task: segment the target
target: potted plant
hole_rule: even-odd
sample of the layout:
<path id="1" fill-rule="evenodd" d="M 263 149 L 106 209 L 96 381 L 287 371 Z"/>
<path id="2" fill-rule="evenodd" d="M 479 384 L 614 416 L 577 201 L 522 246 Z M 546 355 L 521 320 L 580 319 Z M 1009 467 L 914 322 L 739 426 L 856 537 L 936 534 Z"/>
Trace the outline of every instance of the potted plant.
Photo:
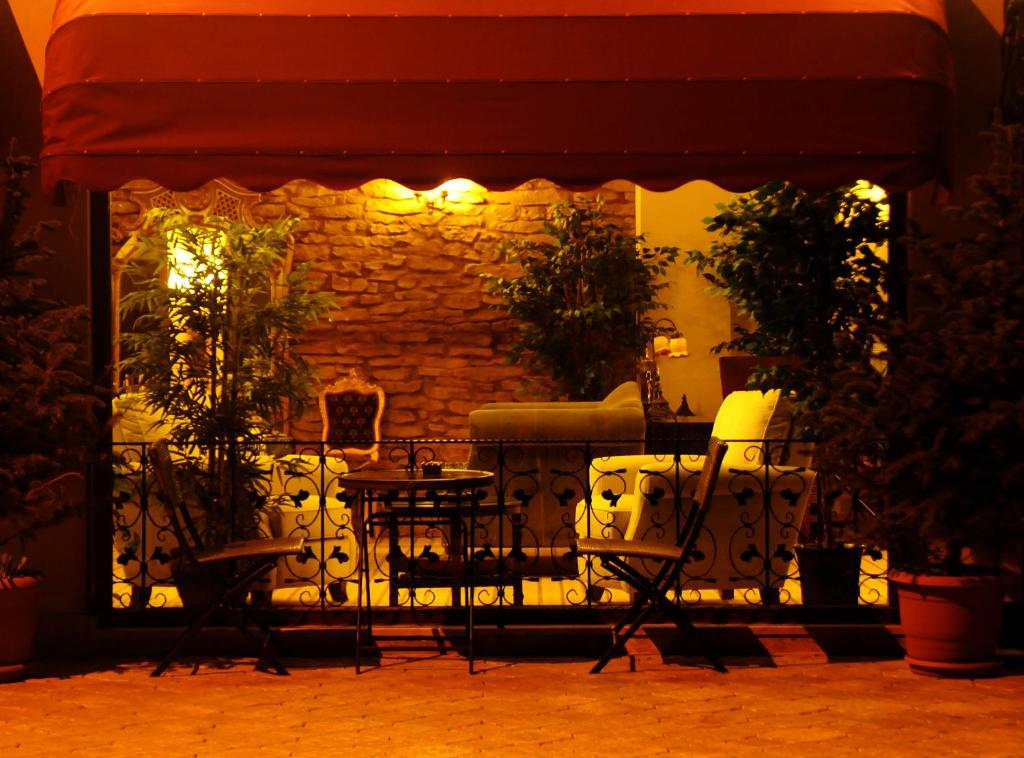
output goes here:
<path id="1" fill-rule="evenodd" d="M 720 212 L 706 220 L 707 230 L 719 235 L 707 251 L 690 250 L 686 259 L 710 282 L 709 291 L 727 298 L 754 325 L 735 327 L 735 337 L 712 348 L 714 352 L 738 351 L 765 359 L 751 374 L 750 387 L 763 390 L 780 389 L 792 406 L 791 436 L 816 437 L 819 433 L 808 413 L 828 401 L 837 365 L 870 365 L 877 337 L 863 326 L 885 323 L 885 263 L 875 250 L 886 241 L 888 230 L 886 208 L 868 184 L 859 183 L 812 194 L 785 182 L 772 182 L 717 208 Z M 797 552 L 804 604 L 856 604 L 859 592 L 859 570 L 862 545 L 848 542 L 837 509 L 849 500 L 833 472 L 835 468 L 825 451 L 815 450 L 815 468 L 820 471 L 811 508 L 817 518 L 809 524 Z M 771 458 L 783 465 L 790 447 L 776 443 Z"/>
<path id="2" fill-rule="evenodd" d="M 886 347 L 884 372 L 853 364 L 837 375 L 835 393 L 817 414 L 831 460 L 845 461 L 844 473 L 885 507 L 877 532 L 890 551 L 890 579 L 899 589 L 901 619 L 911 666 L 922 673 L 974 676 L 999 666 L 995 651 L 1006 579 L 999 565 L 1008 552 L 1019 559 L 1024 530 L 1024 466 L 1020 454 L 1024 441 L 1024 263 L 1022 259 L 1022 219 L 1024 215 L 1024 126 L 998 123 L 992 131 L 993 158 L 987 173 L 971 180 L 978 200 L 951 213 L 969 231 L 956 241 L 940 241 L 915 232 L 908 247 L 922 266 L 912 279 L 912 314 L 875 331 Z"/>
<path id="3" fill-rule="evenodd" d="M 845 473 L 885 508 L 875 532 L 889 549 L 890 579 L 897 589 L 908 660 L 914 672 L 947 676 L 978 676 L 1000 667 L 996 651 L 1004 594 L 1011 578 L 1021 579 L 1020 557 L 1024 540 L 1024 466 L 1019 453 L 1024 440 L 1024 259 L 1024 81 L 1021 77 L 1024 4 L 1017 0 L 1004 3 L 1004 70 L 1001 102 L 989 134 L 992 151 L 987 172 L 970 180 L 975 202 L 949 211 L 963 233 L 958 239 L 940 240 L 913 230 L 907 247 L 918 267 L 912 281 L 910 313 L 884 329 L 873 329 L 885 347 L 883 371 L 852 365 L 838 375 L 834 395 L 817 413 L 832 459 L 845 461 Z"/>
<path id="4" fill-rule="evenodd" d="M 13 145 L 4 165 L 4 190 L 0 212 L 0 429 L 4 430 L 0 451 L 0 682 L 24 676 L 34 634 L 40 577 L 27 567 L 26 546 L 38 529 L 57 523 L 84 501 L 80 469 L 97 438 L 96 410 L 100 403 L 90 379 L 87 349 L 87 310 L 83 307 L 71 307 L 43 295 L 44 283 L 33 268 L 52 253 L 39 241 L 44 224 L 22 233 L 21 225 L 28 197 L 24 181 L 34 165 L 26 158 L 17 156 Z"/>
<path id="5" fill-rule="evenodd" d="M 620 383 L 636 377 L 637 363 L 656 330 L 649 313 L 661 307 L 656 296 L 668 283 L 660 281 L 679 252 L 675 247 L 644 247 L 642 235 L 629 234 L 604 218 L 601 198 L 596 201 L 567 201 L 552 206 L 543 227 L 552 242 L 511 240 L 502 242 L 498 248 L 501 258 L 519 270 L 516 276 L 483 275 L 490 293 L 501 298 L 496 307 L 506 309 L 519 323 L 519 334 L 506 359 L 539 374 L 551 376 L 558 392 L 572 400 L 599 400 Z"/>
<path id="6" fill-rule="evenodd" d="M 288 218 L 264 227 L 252 227 L 217 217 L 195 220 L 178 211 L 157 210 L 146 219 L 146 233 L 126 270 L 136 289 L 121 297 L 121 311 L 132 327 L 122 335 L 124 354 L 120 371 L 138 382 L 142 403 L 166 422 L 172 443 L 188 457 L 185 466 L 191 470 L 203 495 L 202 530 L 205 542 L 216 544 L 252 533 L 268 493 L 255 484 L 266 479 L 268 465 L 261 456 L 262 442 L 278 430 L 285 418 L 300 414 L 313 394 L 314 371 L 297 349 L 295 340 L 327 312 L 330 302 L 326 294 L 314 291 L 305 265 L 286 272 L 290 234 L 299 220 Z"/>

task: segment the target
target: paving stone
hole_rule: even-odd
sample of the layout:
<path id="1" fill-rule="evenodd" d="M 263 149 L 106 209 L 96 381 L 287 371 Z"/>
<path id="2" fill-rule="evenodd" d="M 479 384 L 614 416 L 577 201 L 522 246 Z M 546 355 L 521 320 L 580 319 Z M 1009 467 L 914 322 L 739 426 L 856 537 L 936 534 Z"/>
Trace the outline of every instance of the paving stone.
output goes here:
<path id="1" fill-rule="evenodd" d="M 690 756 L 784 755 L 788 758 L 875 755 L 934 758 L 938 755 L 1020 756 L 1024 729 L 1024 671 L 1013 669 L 1000 678 L 971 682 L 934 680 L 912 675 L 901 662 L 814 664 L 800 666 L 734 668 L 726 675 L 667 663 L 632 673 L 587 674 L 590 662 L 480 662 L 483 673 L 469 677 L 464 660 L 452 655 L 355 673 L 348 665 L 303 662 L 286 678 L 253 671 L 250 662 L 175 667 L 165 678 L 151 680 L 147 665 L 110 664 L 91 671 L 51 669 L 51 675 L 0 687 L 0 756 L 112 756 L 146 754 L 167 756 L 316 756 L 341 752 L 370 756 L 573 756 L 685 755 Z"/>

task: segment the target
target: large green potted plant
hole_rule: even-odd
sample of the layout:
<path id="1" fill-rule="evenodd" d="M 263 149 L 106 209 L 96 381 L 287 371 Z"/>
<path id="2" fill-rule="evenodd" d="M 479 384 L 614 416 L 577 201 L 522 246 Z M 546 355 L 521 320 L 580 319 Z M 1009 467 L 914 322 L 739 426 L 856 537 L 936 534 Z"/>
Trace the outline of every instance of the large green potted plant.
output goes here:
<path id="1" fill-rule="evenodd" d="M 4 190 L 0 212 L 0 428 L 3 437 L 0 447 L 0 682 L 23 676 L 34 634 L 40 577 L 28 568 L 26 553 L 28 542 L 39 529 L 52 525 L 71 513 L 84 500 L 81 469 L 98 436 L 95 411 L 100 403 L 90 379 L 87 349 L 88 315 L 85 307 L 70 307 L 43 294 L 45 283 L 34 268 L 53 253 L 41 243 L 41 226 L 25 231 L 21 227 L 28 197 L 24 181 L 33 167 L 29 159 L 17 156 L 13 148 L 4 165 Z"/>
<path id="2" fill-rule="evenodd" d="M 637 363 L 656 329 L 649 314 L 660 307 L 657 296 L 668 283 L 661 280 L 678 254 L 676 247 L 644 247 L 643 237 L 625 232 L 605 217 L 601 200 L 595 201 L 567 201 L 552 206 L 543 228 L 552 241 L 508 240 L 498 245 L 501 258 L 519 270 L 514 276 L 483 275 L 490 293 L 501 298 L 498 305 L 519 321 L 519 332 L 507 358 L 540 375 L 551 377 L 558 392 L 572 400 L 599 400 L 617 385 L 636 376 Z"/>
<path id="3" fill-rule="evenodd" d="M 950 212 L 962 236 L 942 241 L 915 231 L 907 242 L 914 266 L 909 315 L 882 329 L 865 324 L 886 347 L 884 371 L 851 365 L 838 375 L 832 397 L 816 414 L 831 459 L 844 462 L 844 473 L 884 508 L 876 536 L 889 548 L 890 578 L 898 590 L 901 620 L 910 666 L 919 673 L 974 677 L 999 667 L 996 651 L 1004 594 L 1014 576 L 1019 587 L 1024 536 L 1024 390 L 1024 136 L 1024 81 L 1021 77 L 1024 3 L 1016 0 L 1004 4 L 1004 75 L 1001 105 L 989 135 L 993 153 L 986 173 L 971 179 L 974 202 Z"/>
<path id="4" fill-rule="evenodd" d="M 203 493 L 205 541 L 215 544 L 253 531 L 266 497 L 265 488 L 253 485 L 266 480 L 266 464 L 261 456 L 262 443 L 290 415 L 299 415 L 313 394 L 314 371 L 297 349 L 297 339 L 329 310 L 328 296 L 315 291 L 304 265 L 286 272 L 291 233 L 298 221 L 288 218 L 267 226 L 253 227 L 215 216 L 197 222 L 179 211 L 156 211 L 147 220 L 146 233 L 126 270 L 135 288 L 121 299 L 121 311 L 132 327 L 124 335 L 121 374 L 138 382 L 144 404 L 167 423 L 172 442 L 185 454 Z"/>
<path id="5" fill-rule="evenodd" d="M 876 252 L 888 235 L 887 217 L 881 200 L 863 183 L 812 193 L 781 181 L 770 183 L 718 207 L 718 214 L 706 220 L 707 230 L 718 235 L 707 251 L 690 250 L 686 261 L 710 282 L 709 291 L 727 298 L 753 325 L 736 327 L 734 337 L 713 347 L 714 352 L 735 351 L 766 359 L 754 369 L 749 386 L 763 390 L 779 388 L 791 403 L 793 414 L 792 434 L 811 437 L 820 432 L 806 413 L 828 401 L 837 365 L 870 365 L 877 336 L 863 325 L 880 326 L 886 319 L 884 297 L 886 265 Z M 797 549 L 804 604 L 856 604 L 859 591 L 859 570 L 862 546 L 844 542 L 843 521 L 834 517 L 841 491 L 826 452 L 815 451 L 815 469 L 824 472 L 816 481 L 817 518 Z M 774 452 L 783 454 L 788 447 L 779 445 Z"/>
<path id="6" fill-rule="evenodd" d="M 993 133 L 993 161 L 987 173 L 971 181 L 978 200 L 952 213 L 969 231 L 957 241 L 941 241 L 918 234 L 910 236 L 910 250 L 923 268 L 913 278 L 911 315 L 876 333 L 886 346 L 884 372 L 853 364 L 838 374 L 833 395 L 817 414 L 825 439 L 823 445 L 832 460 L 844 461 L 844 474 L 885 507 L 876 534 L 890 549 L 890 579 L 899 587 L 901 616 L 911 666 L 924 673 L 972 676 L 998 666 L 995 651 L 1005 581 L 998 564 L 1008 550 L 1019 558 L 1024 529 L 1024 460 L 1019 453 L 1024 447 L 1024 265 L 1021 260 L 1024 201 L 1024 127 L 998 124 Z"/>

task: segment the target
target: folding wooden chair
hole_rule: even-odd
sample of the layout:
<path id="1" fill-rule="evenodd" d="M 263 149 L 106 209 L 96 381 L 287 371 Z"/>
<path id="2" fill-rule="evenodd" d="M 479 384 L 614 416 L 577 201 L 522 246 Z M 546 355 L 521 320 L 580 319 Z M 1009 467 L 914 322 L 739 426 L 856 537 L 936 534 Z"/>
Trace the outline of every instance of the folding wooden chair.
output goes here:
<path id="1" fill-rule="evenodd" d="M 197 499 L 191 479 L 184 479 L 180 488 L 166 440 L 161 438 L 149 447 L 154 474 L 165 503 L 169 520 L 178 541 L 178 553 L 174 576 L 199 584 L 208 592 L 209 602 L 176 640 L 151 674 L 155 678 L 163 673 L 188 641 L 194 637 L 217 611 L 227 616 L 246 638 L 259 644 L 259 659 L 282 676 L 288 673 L 273 649 L 280 646 L 274 634 L 268 626 L 250 613 L 244 604 L 246 595 L 252 585 L 273 568 L 281 557 L 300 555 L 303 549 L 304 537 L 292 537 L 238 541 L 212 549 L 204 549 L 201 539 L 188 510 L 188 501 Z M 249 629 L 249 625 L 257 627 L 264 635 L 261 642 Z"/>
<path id="2" fill-rule="evenodd" d="M 634 540 L 577 537 L 572 547 L 578 555 L 598 557 L 609 571 L 635 589 L 636 595 L 633 605 L 612 631 L 613 643 L 592 669 L 590 673 L 598 673 L 635 633 L 655 609 L 661 609 L 685 635 L 692 639 L 701 653 L 717 671 L 724 673 L 728 670 L 701 634 L 694 628 L 685 610 L 668 598 L 667 594 L 693 552 L 712 498 L 714 488 L 728 444 L 712 437 L 694 495 L 695 503 L 680 530 L 675 546 Z M 630 557 L 661 564 L 653 576 L 648 576 L 626 562 Z"/>

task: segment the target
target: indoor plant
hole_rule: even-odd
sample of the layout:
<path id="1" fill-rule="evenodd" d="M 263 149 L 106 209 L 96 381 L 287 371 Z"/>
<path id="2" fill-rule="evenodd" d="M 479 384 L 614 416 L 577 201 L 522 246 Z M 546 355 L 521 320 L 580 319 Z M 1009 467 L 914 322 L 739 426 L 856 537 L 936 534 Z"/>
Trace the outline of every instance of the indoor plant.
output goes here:
<path id="1" fill-rule="evenodd" d="M 131 320 L 131 330 L 122 335 L 124 354 L 120 373 L 138 380 L 143 403 L 169 423 L 171 439 L 180 450 L 192 453 L 188 462 L 203 493 L 205 542 L 215 544 L 252 532 L 267 494 L 252 485 L 266 474 L 260 458 L 261 442 L 289 415 L 298 415 L 312 395 L 313 370 L 296 349 L 295 339 L 325 314 L 331 303 L 325 294 L 314 291 L 304 265 L 286 272 L 290 237 L 298 219 L 285 219 L 264 227 L 252 227 L 214 216 L 198 222 L 177 211 L 153 211 L 146 221 L 146 233 L 126 270 L 136 288 L 123 297 L 120 306 L 125 318 Z"/>
<path id="2" fill-rule="evenodd" d="M 43 295 L 44 282 L 33 268 L 52 253 L 39 241 L 43 230 L 39 225 L 22 235 L 21 225 L 28 196 L 24 181 L 33 167 L 29 159 L 17 156 L 13 146 L 5 162 L 4 192 L 0 209 L 0 427 L 3 431 L 0 446 L 0 681 L 21 676 L 31 649 L 40 577 L 27 568 L 26 545 L 38 529 L 55 524 L 83 501 L 80 469 L 97 438 L 98 396 L 89 378 L 87 346 L 87 310 L 83 307 L 71 307 Z"/>
<path id="3" fill-rule="evenodd" d="M 709 291 L 726 297 L 753 325 L 735 327 L 736 337 L 713 347 L 714 351 L 732 350 L 770 359 L 753 370 L 750 386 L 763 390 L 779 388 L 789 400 L 794 417 L 790 435 L 815 437 L 819 432 L 808 413 L 828 400 L 837 365 L 871 365 L 877 335 L 866 327 L 884 324 L 887 311 L 883 297 L 887 268 L 875 249 L 887 239 L 888 228 L 885 207 L 863 182 L 813 194 L 785 182 L 771 182 L 718 208 L 718 214 L 706 220 L 707 230 L 719 235 L 707 251 L 691 250 L 686 258 L 710 283 Z M 845 542 L 842 519 L 835 518 L 842 490 L 826 451 L 815 450 L 815 468 L 823 473 L 816 480 L 816 520 L 808 525 L 798 552 L 804 604 L 856 604 L 859 592 L 859 569 L 862 545 Z M 773 459 L 780 463 L 789 446 L 775 444 Z"/>
<path id="4" fill-rule="evenodd" d="M 656 296 L 668 284 L 660 280 L 679 252 L 673 247 L 644 247 L 643 237 L 627 233 L 604 218 L 601 199 L 595 201 L 567 201 L 552 206 L 543 228 L 552 242 L 512 240 L 502 242 L 498 247 L 501 258 L 519 270 L 515 276 L 483 275 L 490 293 L 502 299 L 495 307 L 502 308 L 519 321 L 519 333 L 507 359 L 553 379 L 558 392 L 573 400 L 595 400 L 603 398 L 613 387 L 636 376 L 637 363 L 656 329 L 648 314 L 659 307 Z"/>
<path id="5" fill-rule="evenodd" d="M 869 361 L 873 348 L 873 337 L 860 329 L 859 323 L 884 319 L 881 294 L 885 285 L 885 262 L 876 254 L 876 247 L 886 241 L 888 229 L 885 207 L 871 196 L 865 185 L 858 184 L 812 193 L 781 181 L 765 185 L 718 207 L 719 213 L 706 220 L 708 231 L 719 235 L 707 251 L 691 250 L 685 260 L 710 282 L 709 292 L 726 297 L 742 315 L 754 321 L 751 327 L 736 325 L 734 337 L 711 348 L 714 352 L 737 351 L 761 357 L 788 356 L 791 360 L 758 367 L 752 375 L 752 389 L 780 389 L 799 411 L 824 399 L 837 362 Z"/>

